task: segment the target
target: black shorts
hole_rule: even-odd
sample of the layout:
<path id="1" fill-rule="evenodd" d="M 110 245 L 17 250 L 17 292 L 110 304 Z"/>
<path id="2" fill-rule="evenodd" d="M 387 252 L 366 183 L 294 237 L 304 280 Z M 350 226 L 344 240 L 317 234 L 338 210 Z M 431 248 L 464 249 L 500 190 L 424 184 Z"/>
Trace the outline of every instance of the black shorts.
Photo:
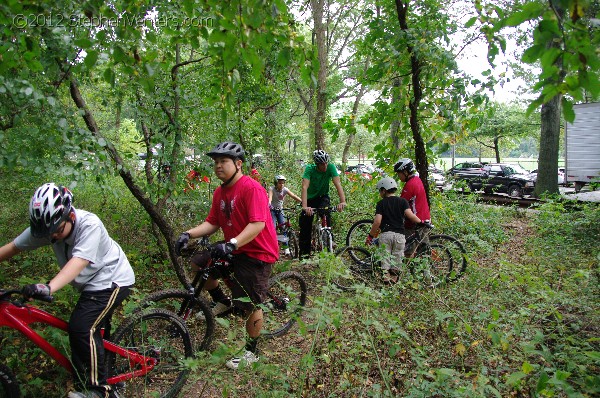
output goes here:
<path id="1" fill-rule="evenodd" d="M 232 293 L 233 302 L 236 307 L 244 310 L 253 311 L 256 305 L 260 304 L 266 300 L 269 285 L 269 280 L 272 268 L 272 264 L 266 263 L 243 254 L 239 254 L 234 256 L 229 266 L 224 275 L 218 272 L 211 273 L 211 277 L 215 279 L 221 278 L 225 279 Z M 194 256 L 191 261 L 201 268 L 207 264 L 211 256 L 203 252 Z"/>

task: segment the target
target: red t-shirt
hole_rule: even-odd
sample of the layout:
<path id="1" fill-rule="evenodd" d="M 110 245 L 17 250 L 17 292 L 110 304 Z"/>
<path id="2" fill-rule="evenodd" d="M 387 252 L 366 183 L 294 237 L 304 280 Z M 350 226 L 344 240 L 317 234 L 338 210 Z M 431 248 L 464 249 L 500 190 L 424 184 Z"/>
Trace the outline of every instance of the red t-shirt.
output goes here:
<path id="1" fill-rule="evenodd" d="M 421 180 L 418 176 L 413 176 L 408 179 L 404 185 L 402 192 L 400 196 L 408 201 L 411 209 L 414 214 L 422 220 L 429 220 L 431 219 L 429 206 L 427 200 L 424 187 Z M 405 222 L 405 228 L 413 228 L 415 224 L 407 219 Z"/>
<path id="2" fill-rule="evenodd" d="M 234 254 L 244 253 L 250 257 L 269 263 L 273 263 L 279 258 L 279 247 L 276 234 L 268 204 L 268 197 L 265 190 L 260 184 L 244 174 L 233 186 L 224 188 L 220 186 L 215 190 L 211 207 L 206 221 L 213 225 L 219 226 L 223 231 L 226 242 L 237 236 L 250 222 L 265 222 L 265 227 L 252 241 L 238 249 Z"/>

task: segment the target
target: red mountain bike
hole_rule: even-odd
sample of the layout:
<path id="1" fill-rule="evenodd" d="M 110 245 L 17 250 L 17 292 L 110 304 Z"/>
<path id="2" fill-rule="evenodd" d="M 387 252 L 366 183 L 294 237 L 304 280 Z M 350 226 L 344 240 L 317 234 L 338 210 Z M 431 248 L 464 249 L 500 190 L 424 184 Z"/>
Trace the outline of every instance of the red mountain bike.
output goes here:
<path id="1" fill-rule="evenodd" d="M 163 309 L 153 309 L 135 313 L 124 320 L 109 340 L 104 340 L 106 363 L 108 374 L 107 384 L 114 385 L 117 394 L 128 397 L 175 397 L 188 377 L 189 370 L 181 365 L 182 359 L 193 357 L 193 348 L 190 336 L 185 322 L 175 314 Z M 67 322 L 35 306 L 27 304 L 20 290 L 0 290 L 0 327 L 7 327 L 18 331 L 54 359 L 57 363 L 68 371 L 73 372 L 72 364 L 67 357 L 32 328 L 31 324 L 40 324 L 65 331 L 69 328 Z M 0 397 L 15 398 L 21 397 L 21 391 L 16 377 L 5 364 L 0 363 Z"/>

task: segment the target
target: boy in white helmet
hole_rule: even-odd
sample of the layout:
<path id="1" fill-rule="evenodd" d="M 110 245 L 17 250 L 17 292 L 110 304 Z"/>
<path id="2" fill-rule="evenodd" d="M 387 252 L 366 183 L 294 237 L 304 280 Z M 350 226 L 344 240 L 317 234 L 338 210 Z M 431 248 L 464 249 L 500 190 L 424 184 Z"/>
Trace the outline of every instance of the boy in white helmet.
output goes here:
<path id="1" fill-rule="evenodd" d="M 402 262 L 406 240 L 404 226 L 405 218 L 417 224 L 421 224 L 421 220 L 412 212 L 406 199 L 399 197 L 395 195 L 398 186 L 395 180 L 390 177 L 384 177 L 375 185 L 382 199 L 376 205 L 376 214 L 369 234 L 366 239 L 366 244 L 369 245 L 373 244 L 373 239 L 379 235 L 379 244 L 383 245 L 388 255 L 384 256 L 381 267 L 384 273 L 384 281 L 387 283 L 396 283 L 398 279 L 399 269 Z"/>
<path id="2" fill-rule="evenodd" d="M 77 377 L 75 383 L 80 392 L 70 392 L 68 398 L 116 397 L 115 393 L 106 382 L 107 376 L 104 361 L 104 348 L 100 329 L 108 325 L 114 311 L 130 293 L 130 289 L 135 282 L 134 272 L 123 250 L 109 235 L 101 220 L 95 214 L 72 207 L 73 195 L 67 188 L 53 183 L 47 183 L 38 188 L 31 199 L 29 207 L 30 226 L 11 242 L 0 248 L 0 262 L 7 260 L 21 252 L 51 245 L 61 269 L 49 282 L 28 285 L 23 288 L 23 294 L 28 297 L 37 298 L 47 298 L 69 283 L 81 293 L 78 301 L 70 317 L 68 330 L 71 349 L 72 363 Z"/>
<path id="3" fill-rule="evenodd" d="M 276 175 L 274 179 L 274 185 L 269 188 L 268 194 L 269 206 L 274 225 L 277 226 L 285 223 L 285 215 L 283 210 L 285 197 L 289 195 L 292 198 L 299 203 L 303 203 L 300 197 L 299 197 L 286 187 L 285 188 L 286 177 L 282 175 Z M 286 244 L 284 245 L 285 249 L 284 254 L 289 257 L 290 251 Z M 284 236 L 287 236 L 284 231 Z"/>

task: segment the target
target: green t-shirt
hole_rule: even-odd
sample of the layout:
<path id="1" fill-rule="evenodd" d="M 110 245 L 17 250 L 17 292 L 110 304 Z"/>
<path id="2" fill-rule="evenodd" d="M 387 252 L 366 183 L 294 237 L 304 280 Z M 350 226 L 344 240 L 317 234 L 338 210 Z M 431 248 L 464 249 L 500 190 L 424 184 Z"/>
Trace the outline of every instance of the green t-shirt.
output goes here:
<path id="1" fill-rule="evenodd" d="M 325 172 L 318 172 L 316 164 L 310 164 L 306 166 L 303 176 L 303 179 L 308 179 L 310 182 L 307 193 L 307 198 L 310 199 L 328 194 L 329 192 L 329 183 L 332 178 L 339 176 L 336 168 L 333 163 L 329 163 Z"/>

